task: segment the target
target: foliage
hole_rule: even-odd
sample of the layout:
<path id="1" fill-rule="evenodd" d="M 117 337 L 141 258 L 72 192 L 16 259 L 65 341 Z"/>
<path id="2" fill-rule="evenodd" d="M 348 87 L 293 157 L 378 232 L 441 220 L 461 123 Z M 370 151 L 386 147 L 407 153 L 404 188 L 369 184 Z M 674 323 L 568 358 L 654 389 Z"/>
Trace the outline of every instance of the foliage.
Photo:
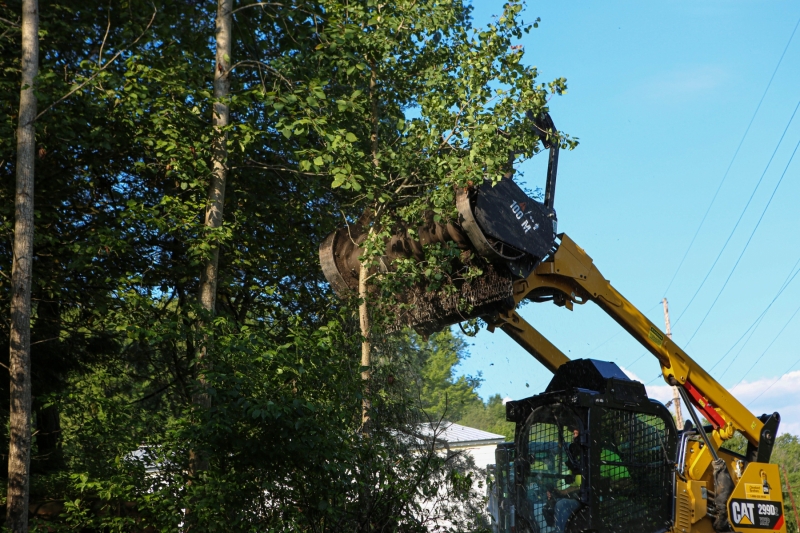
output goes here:
<path id="1" fill-rule="evenodd" d="M 800 493 L 800 440 L 797 436 L 785 433 L 779 436 L 775 442 L 771 462 L 780 465 L 783 485 L 781 489 L 784 493 L 784 515 L 788 533 L 795 533 L 799 532 L 795 511 L 795 504 L 800 504 L 798 497 Z M 787 482 L 795 501 L 792 502 L 787 488 Z M 784 477 L 788 472 L 788 478 Z"/>
<path id="2" fill-rule="evenodd" d="M 469 407 L 457 423 L 467 426 L 502 435 L 504 435 L 508 442 L 513 441 L 514 437 L 515 423 L 506 421 L 506 411 L 503 400 L 499 394 L 495 394 L 488 399 L 486 403 L 474 404 Z"/>
<path id="3" fill-rule="evenodd" d="M 394 348 L 399 356 L 407 358 L 413 369 L 411 373 L 422 409 L 434 419 L 459 420 L 470 407 L 482 403 L 475 389 L 480 385 L 480 377 L 455 376 L 455 368 L 467 357 L 466 344 L 461 337 L 453 335 L 448 328 L 432 335 L 427 340 L 412 331 L 406 331 L 400 342 Z"/>
<path id="4" fill-rule="evenodd" d="M 464 339 L 447 329 L 430 336 L 426 341 L 412 331 L 405 331 L 403 336 L 396 338 L 390 348 L 398 359 L 408 361 L 408 378 L 416 383 L 411 394 L 418 394 L 420 405 L 432 420 L 437 421 L 442 419 L 483 430 L 503 435 L 511 442 L 514 435 L 514 424 L 506 421 L 505 408 L 500 395 L 494 395 L 484 402 L 480 399 L 476 390 L 481 381 L 480 377 L 457 375 L 457 367 L 469 356 Z"/>
<path id="5" fill-rule="evenodd" d="M 738 432 L 734 434 L 734 437 L 723 442 L 721 448 L 731 451 L 740 455 L 745 455 L 746 453 L 748 443 L 746 438 L 742 434 Z"/>
<path id="6" fill-rule="evenodd" d="M 367 208 L 378 214 L 369 257 L 380 253 L 376 241 L 392 230 L 391 216 L 412 222 L 427 210 L 443 221 L 453 216 L 453 187 L 506 172 L 509 148 L 528 158 L 538 149 L 524 112 L 543 110 L 549 95 L 565 92 L 564 79 L 541 85 L 513 41 L 526 29 L 519 1 L 507 4 L 501 17 L 487 28 L 473 29 L 468 7 L 460 1 L 402 0 L 393 3 L 325 1 L 237 5 L 231 95 L 230 172 L 223 228 L 207 232 L 200 221 L 209 180 L 213 5 L 193 2 L 77 0 L 68 4 L 40 1 L 42 37 L 37 138 L 33 380 L 37 433 L 33 455 L 32 502 L 50 501 L 55 512 L 37 518 L 40 529 L 126 531 L 147 526 L 172 532 L 181 524 L 194 530 L 416 530 L 435 522 L 457 529 L 480 528 L 468 465 L 438 455 L 412 435 L 424 412 L 464 416 L 479 403 L 471 379 L 453 377 L 452 367 L 464 354 L 459 339 L 444 335 L 414 340 L 407 348 L 420 359 L 436 352 L 422 374 L 391 350 L 392 340 L 377 342 L 373 382 L 365 388 L 360 381 L 352 303 L 333 298 L 320 273 L 315 246 L 344 218 L 352 221 Z M 0 29 L 0 275 L 0 302 L 7 307 L 11 241 L 15 112 L 18 100 L 19 42 L 12 23 Z M 222 248 L 216 318 L 205 317 L 196 300 L 200 264 L 214 246 Z M 383 282 L 443 281 L 453 249 L 429 249 L 424 264 L 408 263 Z M 204 334 L 212 340 L 209 379 L 212 409 L 199 411 L 190 401 L 196 389 L 195 345 Z M 370 394 L 377 421 L 368 439 L 359 432 L 361 395 Z M 189 449 L 205 451 L 210 468 L 195 479 L 187 475 Z M 17 20 L 19 2 L 0 3 L 0 20 Z M 7 325 L 0 323 L 0 341 L 7 342 Z"/>

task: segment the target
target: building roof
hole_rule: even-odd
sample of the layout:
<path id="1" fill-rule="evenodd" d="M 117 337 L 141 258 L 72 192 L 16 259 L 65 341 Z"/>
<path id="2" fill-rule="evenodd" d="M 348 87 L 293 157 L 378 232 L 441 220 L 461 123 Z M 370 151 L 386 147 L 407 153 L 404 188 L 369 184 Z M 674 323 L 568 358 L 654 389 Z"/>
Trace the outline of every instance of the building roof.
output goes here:
<path id="1" fill-rule="evenodd" d="M 443 421 L 437 425 L 423 424 L 419 427 L 420 433 L 427 438 L 435 438 L 438 443 L 457 446 L 498 444 L 505 441 L 505 436 L 445 421 Z"/>

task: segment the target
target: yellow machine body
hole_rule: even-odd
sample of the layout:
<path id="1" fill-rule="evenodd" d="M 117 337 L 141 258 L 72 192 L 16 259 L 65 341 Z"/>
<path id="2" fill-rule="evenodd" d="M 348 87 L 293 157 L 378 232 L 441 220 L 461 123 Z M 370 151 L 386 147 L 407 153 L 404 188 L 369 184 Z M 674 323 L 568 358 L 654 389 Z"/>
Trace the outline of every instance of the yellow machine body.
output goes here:
<path id="1" fill-rule="evenodd" d="M 549 293 L 555 302 L 572 310 L 574 305 L 594 301 L 657 358 L 665 381 L 691 392 L 690 401 L 712 424 L 713 430 L 707 433 L 708 442 L 714 451 L 699 437 L 683 440 L 682 464 L 677 464 L 674 489 L 675 509 L 672 533 L 714 533 L 713 518 L 708 512 L 713 506 L 715 484 L 712 463 L 715 455 L 724 461 L 734 485 L 733 491 L 727 502 L 728 518 L 735 531 L 742 533 L 786 531 L 780 474 L 776 465 L 746 459 L 722 448 L 722 443 L 740 432 L 755 449 L 762 445 L 765 423 L 751 412 L 610 284 L 601 274 L 589 256 L 565 234 L 561 234 L 558 249 L 551 257 L 540 264 L 525 278 L 514 283 L 514 299 L 517 304 L 531 295 Z M 489 330 L 500 328 L 545 366 L 553 372 L 570 359 L 513 310 L 489 318 Z M 774 441 L 775 435 L 765 434 Z"/>

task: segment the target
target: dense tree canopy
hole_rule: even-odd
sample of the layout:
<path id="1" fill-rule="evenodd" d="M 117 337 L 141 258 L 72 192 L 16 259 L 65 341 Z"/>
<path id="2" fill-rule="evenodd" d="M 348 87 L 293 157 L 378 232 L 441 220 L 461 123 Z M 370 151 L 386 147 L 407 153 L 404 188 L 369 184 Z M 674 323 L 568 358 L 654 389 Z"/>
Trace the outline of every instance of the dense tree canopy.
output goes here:
<path id="1" fill-rule="evenodd" d="M 469 501 L 472 478 L 452 462 L 422 453 L 413 434 L 416 423 L 446 406 L 457 419 L 482 406 L 470 381 L 449 375 L 463 347 L 448 333 L 424 341 L 412 335 L 408 348 L 427 360 L 422 373 L 384 339 L 377 343 L 372 387 L 361 388 L 357 355 L 360 340 L 351 302 L 340 302 L 331 295 L 318 267 L 317 244 L 335 227 L 368 209 L 408 221 L 429 210 L 440 220 L 453 216 L 453 186 L 505 173 L 510 149 L 523 159 L 539 149 L 524 112 L 543 110 L 549 96 L 565 91 L 564 79 L 542 85 L 513 41 L 536 24 L 524 21 L 521 3 L 509 2 L 491 25 L 473 29 L 469 7 L 460 1 L 408 0 L 386 3 L 333 0 L 235 4 L 227 165 L 230 170 L 223 226 L 208 231 L 201 222 L 210 175 L 215 6 L 207 3 L 127 0 L 110 4 L 89 0 L 64 3 L 40 1 L 40 73 L 36 87 L 38 98 L 32 348 L 35 427 L 31 500 L 38 506 L 36 527 L 175 530 L 181 523 L 196 530 L 415 530 L 439 516 L 462 528 L 479 527 L 468 507 L 430 506 L 445 485 L 453 498 Z M 14 132 L 19 94 L 19 1 L 9 0 L 0 5 L 0 301 L 6 308 L 13 221 Z M 220 248 L 220 278 L 214 320 L 197 304 L 201 266 L 214 246 Z M 196 346 L 207 335 L 212 347 L 205 377 L 212 407 L 200 410 L 191 400 L 197 388 Z M 368 439 L 358 432 L 361 395 L 371 394 L 377 421 Z M 441 281 L 434 249 L 425 265 L 407 265 L 402 276 Z M 189 450 L 201 450 L 209 460 L 208 468 L 195 477 L 187 473 Z M 1 321 L 0 343 L 8 344 L 7 322 Z"/>
<path id="2" fill-rule="evenodd" d="M 479 397 L 477 390 L 481 382 L 481 376 L 458 375 L 459 370 L 458 366 L 469 356 L 466 342 L 462 337 L 455 335 L 449 330 L 444 330 L 424 339 L 412 332 L 408 332 L 396 340 L 392 348 L 395 357 L 408 359 L 412 370 L 411 375 L 414 379 L 413 389 L 420 401 L 419 405 L 428 417 L 433 421 L 445 420 L 503 435 L 510 441 L 513 440 L 514 424 L 506 421 L 505 407 L 499 395 L 494 395 L 485 402 Z"/>

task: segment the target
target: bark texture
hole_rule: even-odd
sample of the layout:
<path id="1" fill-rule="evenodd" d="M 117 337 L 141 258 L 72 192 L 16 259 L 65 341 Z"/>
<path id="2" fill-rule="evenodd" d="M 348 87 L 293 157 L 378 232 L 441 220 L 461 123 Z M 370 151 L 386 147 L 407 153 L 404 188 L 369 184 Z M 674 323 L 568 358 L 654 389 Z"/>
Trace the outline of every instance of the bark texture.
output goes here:
<path id="1" fill-rule="evenodd" d="M 367 301 L 368 293 L 368 268 L 362 260 L 359 275 L 358 293 L 360 301 L 359 312 L 360 331 L 362 336 L 361 355 L 361 365 L 364 369 L 361 373 L 361 377 L 364 384 L 364 396 L 362 402 L 362 431 L 367 432 L 369 423 L 371 404 L 369 398 L 369 385 L 371 377 L 371 353 L 369 309 Z M 371 62 L 371 72 L 369 88 L 372 128 L 370 140 L 371 140 L 372 163 L 376 174 L 379 168 L 378 149 L 378 126 L 379 122 L 377 94 L 377 80 L 374 62 Z M 372 234 L 372 227 L 369 232 L 370 237 Z"/>
<path id="2" fill-rule="evenodd" d="M 31 412 L 30 337 L 31 291 L 34 221 L 33 216 L 34 196 L 35 119 L 37 111 L 37 102 L 33 87 L 38 71 L 38 0 L 22 0 L 22 73 L 17 141 L 15 216 L 12 273 L 12 290 L 10 316 L 10 414 L 9 418 L 10 434 L 6 520 L 5 526 L 12 532 L 27 532 L 30 478 Z"/>
<path id="3" fill-rule="evenodd" d="M 367 297 L 368 295 L 367 290 L 368 270 L 366 266 L 362 263 L 359 273 L 359 294 L 360 302 L 359 309 L 360 329 L 362 337 L 361 354 L 361 366 L 363 369 L 361 373 L 361 377 L 364 384 L 364 394 L 362 402 L 362 430 L 366 431 L 369 421 L 370 404 L 368 387 L 371 376 L 371 364 L 370 323 L 369 319 Z"/>
<path id="4" fill-rule="evenodd" d="M 232 10 L 233 0 L 219 0 L 216 21 L 216 58 L 214 72 L 214 99 L 212 122 L 214 131 L 214 139 L 212 149 L 212 177 L 207 199 L 204 224 L 211 232 L 222 226 L 223 219 L 223 210 L 228 169 L 227 164 L 227 136 L 225 129 L 229 124 L 230 110 L 226 100 L 230 92 L 230 82 L 229 73 L 232 49 Z M 209 315 L 213 315 L 215 311 L 218 277 L 219 247 L 215 245 L 210 256 L 204 264 L 199 287 L 199 300 L 202 307 Z M 206 335 L 198 349 L 198 379 L 199 391 L 193 396 L 193 403 L 200 409 L 210 408 L 210 399 L 205 389 L 207 384 L 204 373 L 208 368 L 208 357 L 209 339 Z M 192 474 L 207 469 L 207 462 L 198 451 L 192 450 L 190 459 Z"/>

